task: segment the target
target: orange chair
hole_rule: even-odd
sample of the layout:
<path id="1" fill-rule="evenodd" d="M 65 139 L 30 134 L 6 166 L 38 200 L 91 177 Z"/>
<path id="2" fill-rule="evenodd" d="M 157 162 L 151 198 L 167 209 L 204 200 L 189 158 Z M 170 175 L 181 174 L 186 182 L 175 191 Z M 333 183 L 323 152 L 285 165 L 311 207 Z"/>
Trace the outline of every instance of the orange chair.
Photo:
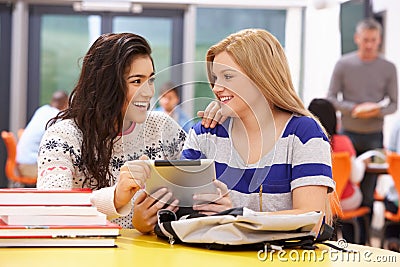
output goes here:
<path id="1" fill-rule="evenodd" d="M 7 177 L 11 182 L 24 184 L 25 185 L 35 185 L 37 180 L 37 177 L 30 177 L 20 176 L 18 173 L 16 159 L 16 150 L 17 142 L 15 137 L 13 133 L 12 132 L 2 131 L 1 134 L 7 150 L 7 158 L 5 168 L 5 172 Z"/>
<path id="2" fill-rule="evenodd" d="M 392 177 L 398 196 L 400 196 L 400 154 L 394 153 L 387 153 L 388 172 Z M 398 208 L 398 210 L 396 214 L 390 212 L 386 210 L 384 214 L 385 218 L 385 222 L 382 230 L 381 241 L 381 249 L 384 246 L 385 234 L 387 226 L 391 225 L 396 224 L 400 227 L 400 208 Z"/>
<path id="3" fill-rule="evenodd" d="M 360 207 L 354 210 L 346 211 L 341 210 L 340 203 L 340 198 L 346 186 L 349 181 L 351 173 L 351 158 L 349 152 L 332 152 L 332 175 L 334 180 L 336 184 L 336 195 L 337 199 L 336 203 L 333 207 L 333 212 L 341 222 L 350 223 L 353 225 L 354 233 L 354 237 L 356 242 L 360 242 L 360 229 L 359 225 L 357 221 L 357 217 L 363 217 L 365 222 L 366 229 L 369 229 L 369 221 L 367 216 L 370 212 L 370 207 Z M 366 231 L 366 239 L 368 243 L 369 238 L 368 231 Z"/>

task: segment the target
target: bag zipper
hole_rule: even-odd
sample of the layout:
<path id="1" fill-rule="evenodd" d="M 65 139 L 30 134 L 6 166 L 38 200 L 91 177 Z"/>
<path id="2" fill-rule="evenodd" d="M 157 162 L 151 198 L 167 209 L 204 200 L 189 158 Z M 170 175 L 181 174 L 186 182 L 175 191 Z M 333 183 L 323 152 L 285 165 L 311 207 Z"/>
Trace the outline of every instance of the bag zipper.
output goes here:
<path id="1" fill-rule="evenodd" d="M 164 228 L 163 223 L 159 224 L 160 229 L 164 235 L 168 238 L 170 245 L 173 245 L 175 242 L 174 236 L 171 234 Z"/>

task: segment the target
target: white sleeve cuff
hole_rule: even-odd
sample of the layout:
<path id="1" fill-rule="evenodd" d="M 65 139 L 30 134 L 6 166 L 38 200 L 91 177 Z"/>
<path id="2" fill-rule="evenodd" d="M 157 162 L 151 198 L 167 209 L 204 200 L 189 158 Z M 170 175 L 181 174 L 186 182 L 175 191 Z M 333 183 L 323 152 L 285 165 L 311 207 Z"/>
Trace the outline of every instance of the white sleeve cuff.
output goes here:
<path id="1" fill-rule="evenodd" d="M 130 200 L 126 205 L 122 207 L 117 211 L 114 205 L 114 195 L 115 187 L 117 186 L 113 185 L 115 186 L 103 188 L 92 192 L 91 201 L 94 206 L 101 212 L 107 215 L 107 220 L 112 220 L 119 217 L 126 216 L 131 212 L 133 204 Z"/>

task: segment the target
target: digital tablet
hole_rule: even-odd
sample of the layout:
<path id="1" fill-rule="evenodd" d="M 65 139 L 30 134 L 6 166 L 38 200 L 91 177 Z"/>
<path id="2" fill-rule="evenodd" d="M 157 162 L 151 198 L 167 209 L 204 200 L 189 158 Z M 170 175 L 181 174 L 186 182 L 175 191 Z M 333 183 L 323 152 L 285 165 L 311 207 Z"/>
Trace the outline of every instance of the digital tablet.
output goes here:
<path id="1" fill-rule="evenodd" d="M 216 193 L 218 192 L 213 182 L 216 178 L 214 161 L 210 159 L 202 159 L 198 160 L 146 160 L 151 168 L 151 173 L 150 177 L 146 182 L 145 190 L 149 195 L 161 188 L 167 188 L 173 195 L 173 197 L 179 200 L 179 206 L 184 207 L 189 207 L 193 206 L 193 195 L 203 193 Z"/>

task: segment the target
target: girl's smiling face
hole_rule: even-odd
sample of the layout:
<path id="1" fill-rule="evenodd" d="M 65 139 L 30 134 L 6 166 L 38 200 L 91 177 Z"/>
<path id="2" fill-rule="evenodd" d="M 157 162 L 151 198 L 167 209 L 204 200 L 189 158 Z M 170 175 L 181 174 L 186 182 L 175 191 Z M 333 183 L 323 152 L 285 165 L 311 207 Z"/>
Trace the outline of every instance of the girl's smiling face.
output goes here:
<path id="1" fill-rule="evenodd" d="M 253 106 L 263 101 L 265 104 L 265 98 L 254 84 L 243 72 L 240 67 L 232 58 L 228 53 L 224 51 L 216 55 L 213 62 L 212 71 L 213 78 L 215 79 L 214 84 L 213 91 L 221 103 L 222 108 L 221 111 L 224 116 L 237 117 L 246 116 Z"/>
<path id="2" fill-rule="evenodd" d="M 129 66 L 124 76 L 124 79 L 126 83 L 127 91 L 127 96 L 126 103 L 122 109 L 123 114 L 125 114 L 124 120 L 128 121 L 132 121 L 138 123 L 143 123 L 147 116 L 147 110 L 150 105 L 150 101 L 154 94 L 154 70 L 152 62 L 149 56 L 139 56 L 134 59 Z"/>

